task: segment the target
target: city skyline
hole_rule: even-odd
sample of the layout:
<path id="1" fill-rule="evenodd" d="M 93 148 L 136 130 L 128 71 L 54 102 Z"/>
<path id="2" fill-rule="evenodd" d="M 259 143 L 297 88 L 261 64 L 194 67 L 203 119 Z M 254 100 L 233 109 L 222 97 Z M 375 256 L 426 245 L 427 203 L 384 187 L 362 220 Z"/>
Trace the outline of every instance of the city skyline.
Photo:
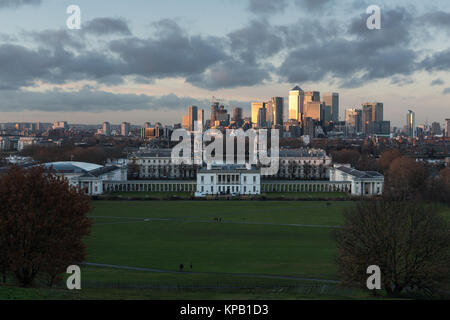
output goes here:
<path id="1" fill-rule="evenodd" d="M 450 34 L 450 6 L 444 1 L 436 1 L 433 6 L 426 6 L 417 1 L 399 1 L 394 7 L 382 0 L 382 30 L 368 30 L 365 26 L 367 2 L 343 1 L 338 5 L 329 0 L 315 5 L 313 1 L 301 0 L 294 2 L 282 1 L 276 5 L 269 1 L 196 1 L 188 3 L 172 0 L 167 2 L 157 1 L 150 5 L 144 1 L 136 1 L 136 7 L 117 3 L 78 1 L 82 14 L 81 30 L 68 30 L 66 25 L 68 1 L 28 1 L 36 5 L 9 5 L 7 1 L 0 3 L 0 111 L 0 122 L 51 122 L 64 119 L 70 123 L 100 124 L 104 122 L 141 124 L 146 121 L 170 124 L 182 122 L 178 114 L 192 104 L 208 112 L 212 95 L 227 100 L 228 109 L 234 106 L 242 108 L 245 116 L 249 116 L 252 101 L 267 101 L 272 97 L 283 97 L 285 102 L 284 114 L 287 121 L 289 99 L 288 90 L 298 84 L 303 90 L 339 93 L 340 120 L 345 120 L 345 110 L 361 106 L 365 101 L 383 101 L 385 111 L 384 118 L 391 120 L 392 126 L 403 127 L 406 111 L 415 110 L 417 124 L 437 122 L 441 124 L 448 118 L 450 86 L 447 42 Z M 221 11 L 221 23 L 202 13 L 202 8 Z M 302 18 L 309 22 L 301 25 Z"/>

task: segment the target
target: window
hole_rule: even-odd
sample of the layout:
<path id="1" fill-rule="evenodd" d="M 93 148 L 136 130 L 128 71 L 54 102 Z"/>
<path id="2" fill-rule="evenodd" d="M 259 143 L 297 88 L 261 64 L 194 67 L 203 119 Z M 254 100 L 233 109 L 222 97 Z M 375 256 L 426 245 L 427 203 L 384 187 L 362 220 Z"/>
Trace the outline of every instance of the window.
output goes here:
<path id="1" fill-rule="evenodd" d="M 253 182 L 256 183 L 256 176 L 253 176 Z"/>
<path id="2" fill-rule="evenodd" d="M 214 177 L 212 176 L 210 177 L 211 183 L 211 185 L 214 181 Z"/>
<path id="3" fill-rule="evenodd" d="M 245 175 L 244 177 L 244 183 L 248 182 L 247 181 L 247 177 Z"/>
<path id="4" fill-rule="evenodd" d="M 201 182 L 204 183 L 204 176 L 201 176 Z"/>

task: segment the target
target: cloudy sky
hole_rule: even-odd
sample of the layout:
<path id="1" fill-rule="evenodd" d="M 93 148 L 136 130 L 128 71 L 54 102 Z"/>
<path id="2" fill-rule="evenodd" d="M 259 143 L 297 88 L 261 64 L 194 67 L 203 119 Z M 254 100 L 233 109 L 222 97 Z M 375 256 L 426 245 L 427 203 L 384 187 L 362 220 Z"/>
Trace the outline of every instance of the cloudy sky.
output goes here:
<path id="1" fill-rule="evenodd" d="M 366 101 L 384 101 L 385 117 L 397 126 L 403 126 L 408 108 L 416 111 L 416 123 L 441 122 L 450 117 L 450 5 L 448 0 L 427 1 L 419 0 L 378 1 L 349 0 L 71 0 L 0 0 L 0 122 L 66 120 L 71 123 L 130 122 L 134 124 L 159 121 L 167 124 L 178 123 L 190 103 L 208 110 L 212 96 L 223 99 L 229 104 L 244 107 L 249 116 L 250 102 L 269 99 L 272 95 L 287 97 L 289 89 L 296 85 L 308 90 L 340 92 L 342 120 L 346 108 L 357 107 Z M 67 7 L 74 4 L 81 8 L 81 30 L 71 30 L 66 27 Z M 368 5 L 381 6 L 381 30 L 369 30 L 366 26 Z"/>

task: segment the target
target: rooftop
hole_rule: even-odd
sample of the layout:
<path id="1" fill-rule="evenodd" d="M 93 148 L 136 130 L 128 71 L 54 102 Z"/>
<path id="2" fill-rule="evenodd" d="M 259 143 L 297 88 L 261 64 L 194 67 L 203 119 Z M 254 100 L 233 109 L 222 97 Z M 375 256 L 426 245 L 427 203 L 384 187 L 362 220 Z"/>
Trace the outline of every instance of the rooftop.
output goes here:
<path id="1" fill-rule="evenodd" d="M 54 162 L 50 163 L 47 163 L 43 165 L 44 167 L 48 169 L 51 167 L 56 171 L 60 173 L 64 173 L 83 174 L 92 171 L 97 170 L 104 167 L 99 165 L 90 163 L 78 162 Z"/>
<path id="2" fill-rule="evenodd" d="M 381 178 L 385 177 L 382 174 L 375 171 L 360 171 L 349 167 L 343 166 L 341 166 L 336 168 L 338 170 L 350 175 L 361 179 Z"/>

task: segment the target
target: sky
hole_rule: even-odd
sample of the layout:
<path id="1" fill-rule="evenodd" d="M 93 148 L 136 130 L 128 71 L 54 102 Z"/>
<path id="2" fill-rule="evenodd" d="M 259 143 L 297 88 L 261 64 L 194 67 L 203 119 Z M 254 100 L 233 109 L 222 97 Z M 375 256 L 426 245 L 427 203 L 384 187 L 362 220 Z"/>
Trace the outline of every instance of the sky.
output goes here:
<path id="1" fill-rule="evenodd" d="M 340 94 L 340 118 L 344 120 L 346 108 L 360 107 L 363 102 L 376 101 L 384 103 L 384 118 L 400 128 L 405 124 L 407 110 L 416 111 L 416 124 L 441 122 L 450 116 L 450 0 L 431 1 L 317 0 L 22 0 L 0 0 L 0 122 L 51 122 L 64 119 L 70 123 L 98 124 L 106 121 L 117 123 L 124 121 L 140 126 L 145 122 L 171 124 L 180 122 L 189 105 L 196 105 L 205 110 L 208 117 L 212 97 L 223 99 L 226 105 L 243 107 L 245 116 L 249 116 L 251 101 L 267 101 L 273 96 L 287 97 L 290 89 L 298 84 L 304 91 L 336 92 Z M 381 30 L 369 30 L 365 22 L 370 15 L 365 11 L 371 4 L 381 7 Z M 81 28 L 77 30 L 68 29 L 66 22 L 70 15 L 66 11 L 71 4 L 81 8 Z"/>

